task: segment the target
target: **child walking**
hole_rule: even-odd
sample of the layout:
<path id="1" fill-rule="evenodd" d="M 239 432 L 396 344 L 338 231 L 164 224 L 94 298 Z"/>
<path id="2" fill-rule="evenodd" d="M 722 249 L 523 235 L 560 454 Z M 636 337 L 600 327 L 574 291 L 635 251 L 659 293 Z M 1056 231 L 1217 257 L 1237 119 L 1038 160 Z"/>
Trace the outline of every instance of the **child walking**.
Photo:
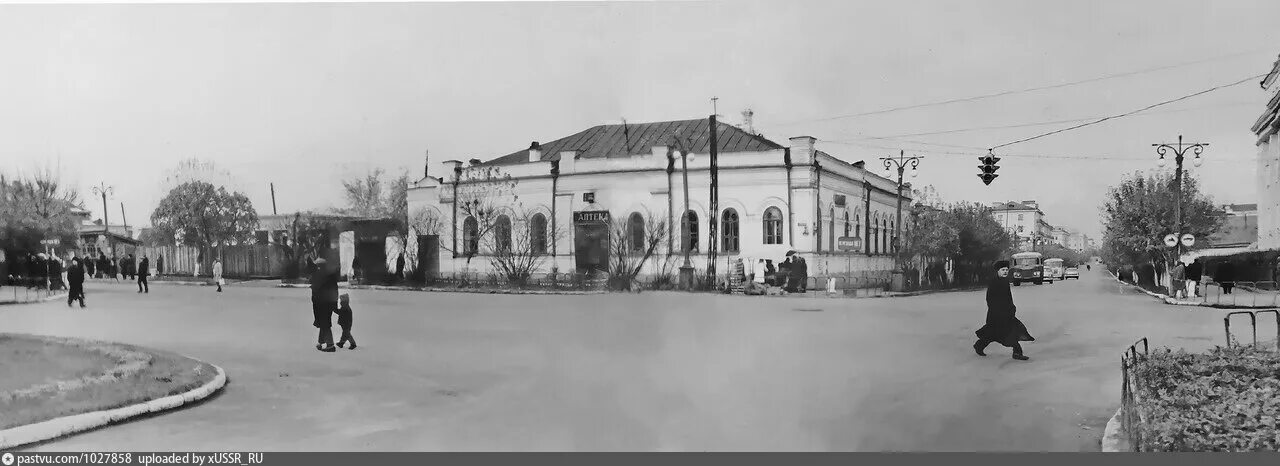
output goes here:
<path id="1" fill-rule="evenodd" d="M 349 303 L 349 294 L 344 293 L 340 295 L 340 305 L 336 312 L 338 316 L 338 324 L 342 330 L 342 334 L 337 346 L 342 348 L 346 342 L 350 342 L 350 350 L 356 349 L 357 345 L 351 333 L 353 313 Z"/>

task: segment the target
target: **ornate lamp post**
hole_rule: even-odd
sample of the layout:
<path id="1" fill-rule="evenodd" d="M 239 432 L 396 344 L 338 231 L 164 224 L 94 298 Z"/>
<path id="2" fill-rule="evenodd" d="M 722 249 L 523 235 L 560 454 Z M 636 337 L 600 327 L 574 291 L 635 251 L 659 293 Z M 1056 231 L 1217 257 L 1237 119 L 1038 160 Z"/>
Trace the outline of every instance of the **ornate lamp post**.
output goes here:
<path id="1" fill-rule="evenodd" d="M 917 168 L 923 156 L 905 157 L 905 151 L 900 151 L 899 157 L 881 157 L 886 171 L 891 171 L 896 165 L 897 173 L 897 199 L 895 229 L 892 246 L 895 257 L 895 265 L 893 285 L 896 291 L 901 291 L 906 285 L 902 283 L 903 275 L 903 266 L 901 258 L 900 235 L 902 227 L 902 198 L 903 180 L 906 167 L 910 164 L 912 177 L 918 176 Z"/>
<path id="2" fill-rule="evenodd" d="M 107 207 L 106 199 L 108 195 L 113 194 L 113 187 L 111 186 L 105 185 L 105 182 L 101 182 L 99 186 L 95 186 L 91 189 L 96 195 L 101 195 L 103 202 L 103 212 L 104 216 L 103 220 L 104 228 L 104 233 L 107 238 L 113 258 L 115 255 L 114 242 L 111 237 L 109 230 L 108 210 Z"/>
<path id="3" fill-rule="evenodd" d="M 1182 233 L 1182 178 L 1184 158 L 1184 154 L 1189 150 L 1193 152 L 1194 156 L 1193 164 L 1198 167 L 1204 162 L 1200 155 L 1209 143 L 1195 143 L 1184 145 L 1183 136 L 1179 134 L 1176 146 L 1166 143 L 1153 144 L 1160 157 L 1157 164 L 1162 167 L 1167 163 L 1165 157 L 1169 152 L 1173 152 L 1175 161 L 1175 223 L 1173 233 L 1180 237 Z M 1183 247 L 1179 243 L 1176 247 L 1177 253 L 1174 260 L 1181 257 Z"/>
<path id="4" fill-rule="evenodd" d="M 690 237 L 685 245 L 685 227 L 691 232 L 696 226 L 688 216 L 689 208 L 688 162 L 695 157 L 690 151 L 687 143 L 677 138 L 673 138 L 673 147 L 672 156 L 680 158 L 682 167 L 684 202 L 684 211 L 680 217 L 681 221 L 681 246 L 683 250 L 683 264 L 680 268 L 680 277 L 681 287 L 686 290 L 691 290 L 693 286 L 694 269 L 690 259 L 690 251 L 695 246 L 694 238 Z"/>

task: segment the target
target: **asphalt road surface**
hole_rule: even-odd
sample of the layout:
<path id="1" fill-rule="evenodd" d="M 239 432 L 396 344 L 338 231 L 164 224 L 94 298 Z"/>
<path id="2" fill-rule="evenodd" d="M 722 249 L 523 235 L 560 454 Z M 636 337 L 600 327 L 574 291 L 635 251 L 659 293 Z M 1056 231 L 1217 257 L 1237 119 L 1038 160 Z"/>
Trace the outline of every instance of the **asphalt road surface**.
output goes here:
<path id="1" fill-rule="evenodd" d="M 1115 282 L 1097 267 L 1077 281 L 1013 288 L 1020 315 L 1038 341 L 1024 345 L 1031 361 L 1013 361 L 1008 349 L 992 344 L 985 359 L 972 352 L 973 333 L 984 319 L 983 292 L 952 292 L 904 298 L 858 299 L 792 298 L 655 293 L 590 296 L 523 296 L 351 290 L 359 350 L 322 353 L 315 350 L 308 290 L 243 285 L 214 289 L 157 283 L 143 296 L 128 285 L 90 283 L 87 310 L 54 303 L 0 307 L 0 331 L 95 338 L 161 348 L 193 356 L 224 367 L 231 379 L 223 393 L 199 405 L 34 446 L 33 451 L 111 450 L 374 451 L 1097 451 L 1104 426 L 1119 404 L 1121 351 L 1140 337 L 1149 337 L 1154 345 L 1201 350 L 1222 343 L 1222 310 L 1168 306 Z"/>

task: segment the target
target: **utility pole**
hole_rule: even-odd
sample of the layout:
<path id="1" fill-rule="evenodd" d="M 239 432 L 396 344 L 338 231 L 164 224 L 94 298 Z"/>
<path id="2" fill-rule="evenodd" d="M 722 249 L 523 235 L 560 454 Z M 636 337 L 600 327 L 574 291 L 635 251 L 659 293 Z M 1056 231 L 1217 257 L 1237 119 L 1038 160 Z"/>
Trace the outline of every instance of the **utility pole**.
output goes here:
<path id="1" fill-rule="evenodd" d="M 270 183 L 271 194 L 273 211 L 273 215 L 278 215 L 278 214 L 276 206 L 276 199 L 274 187 L 274 183 Z"/>
<path id="2" fill-rule="evenodd" d="M 714 286 L 716 277 L 717 244 L 719 240 L 718 231 L 718 169 L 717 118 L 714 113 L 709 119 L 710 138 L 709 136 L 710 148 L 709 162 L 710 166 L 710 211 L 708 215 L 709 225 L 709 245 L 707 274 L 709 283 Z M 713 98 L 713 103 L 717 99 Z"/>
<path id="3" fill-rule="evenodd" d="M 113 193 L 113 187 L 104 184 L 106 182 L 100 182 L 100 185 L 92 188 L 93 192 L 102 195 L 104 219 L 103 217 L 104 236 L 106 236 L 113 257 L 115 256 L 114 243 L 109 231 L 109 214 L 106 201 L 107 195 Z"/>
<path id="4" fill-rule="evenodd" d="M 120 204 L 122 212 L 122 221 L 124 225 L 126 236 L 130 236 L 128 235 L 128 231 L 127 214 L 126 216 L 124 205 L 122 201 Z"/>

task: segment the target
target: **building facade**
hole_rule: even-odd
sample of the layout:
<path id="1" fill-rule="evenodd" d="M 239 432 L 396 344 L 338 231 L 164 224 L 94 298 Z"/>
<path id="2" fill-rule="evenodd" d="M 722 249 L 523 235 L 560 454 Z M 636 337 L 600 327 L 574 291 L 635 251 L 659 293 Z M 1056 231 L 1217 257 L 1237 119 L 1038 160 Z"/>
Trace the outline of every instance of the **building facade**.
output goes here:
<path id="1" fill-rule="evenodd" d="M 1260 83 L 1265 95 L 1265 110 L 1251 128 L 1256 137 L 1256 144 L 1258 151 L 1256 182 L 1259 205 L 1258 216 L 1258 248 L 1263 250 L 1280 248 L 1280 140 L 1276 134 L 1280 129 L 1280 85 L 1277 85 L 1277 79 L 1280 75 L 1280 59 L 1273 63 L 1270 74 Z"/>
<path id="2" fill-rule="evenodd" d="M 627 227 L 627 237 L 643 238 L 653 225 L 665 224 L 666 235 L 644 273 L 665 273 L 663 264 L 682 263 L 686 250 L 695 269 L 706 270 L 709 249 L 717 250 L 717 270 L 723 274 L 732 258 L 740 257 L 782 260 L 789 249 L 806 257 L 810 275 L 888 272 L 894 267 L 892 239 L 898 222 L 896 211 L 901 200 L 903 227 L 910 227 L 911 198 L 898 196 L 897 183 L 870 171 L 860 162 L 851 164 L 817 149 L 815 137 L 795 136 L 787 147 L 753 133 L 749 128 L 716 123 L 718 207 L 711 213 L 710 120 L 685 120 L 648 123 L 597 126 L 545 144 L 534 142 L 529 148 L 485 162 L 446 160 L 434 174 L 430 163 L 423 179 L 409 186 L 410 234 L 433 236 L 438 243 L 439 272 L 489 272 L 495 247 L 510 247 L 511 241 L 532 240 L 547 258 L 538 271 L 581 271 L 604 268 L 614 244 L 609 231 Z M 466 213 L 482 202 L 498 208 L 493 228 L 483 228 L 476 217 Z M 691 155 L 682 159 L 677 138 Z M 715 235 L 711 234 L 711 214 L 715 214 Z M 436 219 L 425 228 L 419 218 Z"/>
<path id="3" fill-rule="evenodd" d="M 1031 250 L 1037 243 L 1046 244 L 1051 241 L 1055 241 L 1054 227 L 1047 222 L 1045 213 L 1040 209 L 1037 201 L 1029 200 L 1018 202 L 998 202 L 992 204 L 991 214 L 995 220 L 1014 236 L 1018 248 L 1024 250 Z"/>

